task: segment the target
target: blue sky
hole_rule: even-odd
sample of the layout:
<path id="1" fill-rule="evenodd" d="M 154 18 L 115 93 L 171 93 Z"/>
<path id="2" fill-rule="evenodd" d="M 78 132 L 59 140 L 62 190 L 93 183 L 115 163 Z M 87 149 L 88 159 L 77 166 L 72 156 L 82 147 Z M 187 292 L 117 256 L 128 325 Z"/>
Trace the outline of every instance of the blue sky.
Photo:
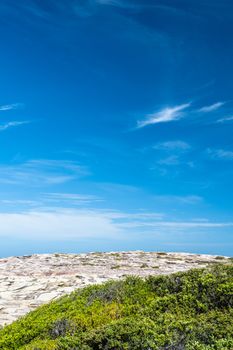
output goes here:
<path id="1" fill-rule="evenodd" d="M 233 244 L 232 194 L 233 160 L 233 66 L 232 23 L 233 4 L 226 0 L 188 0 L 84 0 L 45 0 L 2 0 L 0 6 L 0 28 L 1 44 L 0 67 L 0 234 L 1 241 L 0 256 L 61 251 L 69 252 L 142 249 L 149 250 L 182 251 L 231 255 Z"/>

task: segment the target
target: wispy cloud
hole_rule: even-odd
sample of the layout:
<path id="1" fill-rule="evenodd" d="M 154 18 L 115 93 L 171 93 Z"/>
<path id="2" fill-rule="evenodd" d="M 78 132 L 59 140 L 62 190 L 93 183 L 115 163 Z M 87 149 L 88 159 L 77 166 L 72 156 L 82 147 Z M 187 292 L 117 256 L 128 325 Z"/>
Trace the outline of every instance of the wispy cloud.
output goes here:
<path id="1" fill-rule="evenodd" d="M 143 5 L 145 4 L 140 4 L 132 1 L 120 0 L 95 0 L 95 3 L 98 5 L 106 5 L 120 8 L 130 10 L 135 10 L 139 11 L 145 8 L 145 10 L 148 6 Z"/>
<path id="2" fill-rule="evenodd" d="M 16 104 L 1 105 L 0 106 L 0 111 L 7 111 L 11 110 L 16 109 L 22 106 L 22 104 L 18 103 L 14 103 Z"/>
<path id="3" fill-rule="evenodd" d="M 178 155 L 172 155 L 163 159 L 158 160 L 157 163 L 161 165 L 165 165 L 169 166 L 174 165 L 179 165 L 180 163 L 180 159 Z"/>
<path id="4" fill-rule="evenodd" d="M 172 140 L 174 141 L 169 141 L 158 143 L 153 146 L 153 149 L 164 151 L 186 151 L 190 149 L 191 147 L 188 143 L 181 140 Z"/>
<path id="5" fill-rule="evenodd" d="M 4 166 L 0 166 L 0 182 L 7 184 L 17 185 L 18 184 L 31 186 L 56 185 L 71 181 L 84 176 L 87 176 L 89 173 L 86 167 L 82 166 L 75 161 L 61 160 L 54 160 L 40 159 L 38 160 L 31 160 L 21 164 L 9 165 Z"/>
<path id="6" fill-rule="evenodd" d="M 90 207 L 90 205 L 94 205 L 100 202 L 104 202 L 104 199 L 94 195 L 71 193 L 55 192 L 53 193 L 38 193 L 32 200 L 29 194 L 29 198 L 20 198 L 16 197 L 4 198 L 0 199 L 0 204 L 4 205 L 4 212 L 8 208 L 11 210 L 15 208 L 22 211 L 33 207 L 38 209 L 45 208 L 49 211 L 61 208 L 65 209 L 66 208 L 68 209 L 80 207 Z"/>
<path id="7" fill-rule="evenodd" d="M 185 204 L 185 205 L 187 204 L 194 205 L 203 202 L 203 198 L 201 196 L 195 195 L 180 196 L 176 195 L 158 195 L 152 197 L 154 198 L 160 202 L 168 203 Z"/>
<path id="8" fill-rule="evenodd" d="M 0 124 L 0 131 L 2 131 L 6 130 L 10 128 L 19 126 L 31 123 L 31 121 L 12 121 L 4 124 Z"/>
<path id="9" fill-rule="evenodd" d="M 70 205 L 82 205 L 100 202 L 104 201 L 103 199 L 99 197 L 94 195 L 90 195 L 74 193 L 47 193 L 43 195 L 43 198 L 46 202 L 63 204 Z"/>
<path id="10" fill-rule="evenodd" d="M 122 230 L 115 223 L 114 218 L 111 217 L 110 213 L 99 212 L 92 210 L 85 211 L 83 210 L 73 210 L 61 209 L 51 212 L 47 211 L 30 211 L 15 213 L 1 213 L 0 216 L 1 225 L 0 230 L 0 236 L 6 236 L 9 238 L 15 237 L 20 238 L 27 238 L 39 240 L 57 240 L 87 238 L 108 238 L 117 237 Z"/>
<path id="11" fill-rule="evenodd" d="M 178 231 L 185 232 L 191 232 L 188 230 L 197 228 L 202 229 L 210 229 L 228 227 L 233 227 L 233 222 L 207 222 L 199 221 L 201 222 L 195 221 L 197 222 L 187 221 L 155 221 L 153 222 L 145 222 L 147 223 L 139 222 L 125 223 L 121 225 L 122 227 L 129 228 L 135 228 L 144 226 L 145 230 L 147 226 L 150 230 L 157 230 L 154 232 L 164 232 L 164 228 L 166 233 L 172 233 L 170 232 L 172 231 L 168 232 L 167 230 L 171 229 L 174 234 Z"/>
<path id="12" fill-rule="evenodd" d="M 0 199 L 0 203 L 4 205 L 4 209 L 7 206 L 20 208 L 18 207 L 30 207 L 34 206 L 39 207 L 37 206 L 41 205 L 41 202 L 35 200 L 25 199 Z"/>
<path id="13" fill-rule="evenodd" d="M 206 151 L 207 154 L 213 159 L 218 159 L 222 160 L 231 161 L 233 160 L 233 151 L 226 150 L 222 149 L 214 149 L 208 148 Z"/>
<path id="14" fill-rule="evenodd" d="M 221 118 L 217 120 L 217 123 L 219 123 L 232 122 L 233 120 L 233 116 L 229 116 L 227 117 Z"/>
<path id="15" fill-rule="evenodd" d="M 140 236 L 145 237 L 146 234 L 153 235 L 158 235 L 176 234 L 176 232 L 189 233 L 193 230 L 200 229 L 208 231 L 212 229 L 220 229 L 224 227 L 233 227 L 233 222 L 188 221 L 177 221 L 161 219 L 156 213 L 130 213 L 117 211 L 89 209 L 88 210 L 78 209 L 69 209 L 61 208 L 54 210 L 32 210 L 19 212 L 5 213 L 0 213 L 0 237 L 8 237 L 8 239 L 27 238 L 38 240 L 57 240 L 55 241 L 71 239 L 74 240 L 82 238 L 89 239 L 93 238 L 124 239 Z"/>
<path id="16" fill-rule="evenodd" d="M 185 103 L 187 104 L 183 104 L 173 107 L 167 107 L 157 112 L 150 114 L 147 115 L 146 118 L 137 122 L 137 128 L 142 128 L 146 126 L 155 124 L 168 122 L 175 121 L 181 119 L 184 115 L 184 110 L 188 109 L 191 105 L 191 103 Z"/>
<path id="17" fill-rule="evenodd" d="M 179 156 L 180 155 L 173 155 L 157 160 L 157 163 L 158 165 L 164 167 L 159 169 L 158 168 L 158 167 L 153 168 L 156 169 L 160 171 L 161 175 L 165 175 L 168 174 L 168 167 L 173 167 L 172 171 L 173 175 L 177 174 L 178 175 L 181 167 L 192 168 L 196 167 L 195 166 L 194 162 L 189 159 L 184 158 Z M 177 167 L 176 172 L 174 172 L 174 167 Z"/>
<path id="18" fill-rule="evenodd" d="M 109 239 L 113 238 L 117 239 L 126 237 L 129 230 L 123 227 L 128 223 L 140 227 L 149 222 L 153 222 L 162 218 L 156 213 L 130 213 L 105 209 L 101 210 L 93 209 L 84 209 L 57 208 L 35 209 L 33 210 L 22 211 L 7 213 L 0 213 L 0 237 L 3 236 L 19 238 L 24 238 L 48 240 L 80 239 L 81 238 L 105 238 Z"/>
<path id="19" fill-rule="evenodd" d="M 173 166 L 173 170 L 175 165 L 176 166 L 184 166 L 193 167 L 194 165 L 192 161 L 190 161 L 189 153 L 192 148 L 190 144 L 181 140 L 174 140 L 172 141 L 167 141 L 155 144 L 152 148 L 153 149 L 157 151 L 156 153 L 157 161 L 156 159 L 156 164 L 163 167 L 163 169 L 161 168 L 155 167 L 155 169 L 160 171 L 161 175 L 166 175 L 168 172 L 168 167 Z M 154 168 L 151 169 L 154 170 Z"/>
<path id="20" fill-rule="evenodd" d="M 226 102 L 218 102 L 211 105 L 205 106 L 204 106 L 199 109 L 198 108 L 198 112 L 205 113 L 207 113 L 215 111 L 222 107 Z"/>
<path id="21" fill-rule="evenodd" d="M 164 222 L 160 222 L 158 226 L 161 227 L 170 228 L 175 230 L 180 228 L 181 229 L 185 229 L 187 233 L 188 228 L 189 229 L 194 228 L 218 228 L 229 227 L 233 227 L 233 222 L 202 222 L 204 221 L 198 222 L 187 222 L 169 221 L 165 222 L 164 220 Z"/>
<path id="22" fill-rule="evenodd" d="M 96 3 L 102 5 L 109 5 L 121 7 L 124 6 L 123 2 L 122 2 L 118 0 L 96 0 Z"/>
<path id="23" fill-rule="evenodd" d="M 226 104 L 226 101 L 217 102 L 210 105 L 203 106 L 199 109 L 191 108 L 192 102 L 179 105 L 172 107 L 167 107 L 160 110 L 154 113 L 146 115 L 144 119 L 137 121 L 136 129 L 139 129 L 149 125 L 164 123 L 175 121 L 177 121 L 183 118 L 189 112 L 190 119 L 193 120 L 200 121 L 200 115 L 218 111 L 222 107 Z M 217 122 L 224 122 L 233 120 L 232 116 L 228 117 L 217 120 Z M 177 144 L 177 147 L 182 147 L 182 145 Z M 174 148 L 176 147 L 175 140 L 174 142 Z M 215 120 L 214 122 L 216 122 L 216 118 Z M 169 143 L 168 146 L 169 148 Z M 172 148 L 172 143 L 171 146 Z"/>

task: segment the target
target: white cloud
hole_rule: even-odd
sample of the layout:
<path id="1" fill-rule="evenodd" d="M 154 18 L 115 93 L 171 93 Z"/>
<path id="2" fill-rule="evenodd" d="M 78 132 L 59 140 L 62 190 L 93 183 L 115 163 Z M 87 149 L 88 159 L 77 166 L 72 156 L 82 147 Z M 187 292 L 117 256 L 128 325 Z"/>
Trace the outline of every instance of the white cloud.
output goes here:
<path id="1" fill-rule="evenodd" d="M 122 6 L 122 2 L 118 0 L 96 0 L 97 3 L 103 5 L 107 5 L 120 6 L 120 7 Z"/>
<path id="2" fill-rule="evenodd" d="M 27 206 L 27 207 L 32 206 L 37 206 L 37 208 L 39 204 L 42 204 L 38 201 L 26 199 L 0 199 L 0 203 L 4 205 L 5 206 L 12 206 L 16 207 Z"/>
<path id="3" fill-rule="evenodd" d="M 207 113 L 212 112 L 217 110 L 225 104 L 227 102 L 219 102 L 215 103 L 211 105 L 205 106 L 199 109 L 198 112 L 200 112 Z"/>
<path id="4" fill-rule="evenodd" d="M 137 128 L 142 128 L 146 126 L 160 123 L 169 122 L 181 119 L 184 115 L 183 111 L 190 107 L 191 103 L 187 103 L 178 106 L 172 107 L 167 107 L 163 109 L 160 111 L 150 114 L 147 115 L 145 119 L 137 122 Z"/>
<path id="5" fill-rule="evenodd" d="M 43 197 L 44 200 L 49 202 L 58 203 L 62 203 L 72 205 L 81 205 L 99 202 L 105 201 L 101 198 L 93 195 L 88 195 L 73 193 L 45 193 Z"/>
<path id="6" fill-rule="evenodd" d="M 217 123 L 222 123 L 229 122 L 233 121 L 233 116 L 227 116 L 229 117 L 225 117 L 217 120 Z"/>
<path id="7" fill-rule="evenodd" d="M 169 202 L 181 204 L 190 204 L 192 205 L 201 203 L 203 200 L 203 198 L 199 196 L 195 195 L 180 196 L 172 195 L 158 195 L 153 197 L 154 198 L 159 201 L 164 202 Z"/>
<path id="8" fill-rule="evenodd" d="M 126 213 L 118 211 L 89 209 L 87 210 L 79 209 L 59 208 L 50 208 L 35 209 L 29 211 L 5 213 L 0 213 L 0 237 L 8 237 L 38 239 L 55 240 L 89 238 L 119 238 L 120 235 L 122 239 L 128 233 L 123 227 L 124 223 L 129 222 L 134 222 L 139 227 L 148 221 L 152 221 L 161 219 L 161 214 L 155 213 Z"/>
<path id="9" fill-rule="evenodd" d="M 229 227 L 233 227 L 233 222 L 202 222 L 204 221 L 198 222 L 179 222 L 175 221 L 173 222 L 169 221 L 167 222 L 163 222 L 159 223 L 161 227 L 164 226 L 162 227 L 187 228 L 214 228 Z"/>
<path id="10" fill-rule="evenodd" d="M 174 176 L 174 167 L 177 166 L 183 166 L 194 167 L 193 161 L 192 163 L 189 158 L 187 160 L 187 152 L 190 151 L 191 147 L 189 144 L 183 141 L 179 140 L 175 140 L 173 141 L 168 141 L 155 144 L 152 148 L 157 151 L 156 154 L 157 158 L 156 163 L 158 166 L 155 167 L 150 170 L 155 170 L 161 174 L 161 176 L 167 175 L 168 173 L 168 169 L 167 167 L 173 166 L 173 170 L 172 171 Z M 178 174 L 177 168 L 176 170 L 176 174 Z"/>
<path id="11" fill-rule="evenodd" d="M 164 228 L 166 233 L 169 233 L 166 230 L 171 229 L 170 233 L 174 233 L 179 230 L 188 233 L 190 233 L 189 229 L 197 229 L 195 228 L 203 229 L 220 228 L 229 227 L 233 227 L 233 222 L 207 222 L 199 221 L 201 222 L 185 221 L 157 221 L 153 222 L 141 222 L 125 223 L 121 225 L 121 227 L 130 228 L 142 227 L 143 226 L 146 230 L 146 227 L 150 228 L 151 230 L 155 230 L 156 228 L 156 232 L 164 232 L 163 230 Z"/>
<path id="12" fill-rule="evenodd" d="M 175 155 L 171 155 L 171 156 L 165 158 L 158 161 L 157 163 L 161 165 L 165 165 L 169 166 L 174 165 L 178 165 L 180 164 L 180 160 L 179 156 Z"/>
<path id="13" fill-rule="evenodd" d="M 157 143 L 157 144 L 153 146 L 153 149 L 165 151 L 186 151 L 190 149 L 191 147 L 189 144 L 183 141 L 179 140 L 176 140 L 172 141 L 168 141 L 160 143 Z"/>
<path id="14" fill-rule="evenodd" d="M 82 238 L 107 237 L 115 237 L 121 230 L 113 223 L 113 219 L 108 215 L 93 211 L 82 211 L 63 210 L 59 211 L 49 212 L 32 211 L 20 213 L 0 213 L 0 236 L 11 238 L 15 237 L 20 238 L 54 240 Z"/>
<path id="15" fill-rule="evenodd" d="M 195 163 L 192 161 L 183 157 L 178 154 L 174 154 L 167 157 L 156 160 L 156 165 L 150 168 L 151 171 L 155 172 L 161 176 L 166 176 L 168 175 L 174 177 L 178 176 L 184 167 L 187 168 L 191 169 L 195 167 Z"/>
<path id="16" fill-rule="evenodd" d="M 125 1 L 127 0 L 120 1 L 122 0 L 95 0 L 95 2 L 99 5 L 105 5 L 117 7 L 121 8 L 132 9 L 140 9 L 144 6 L 134 3 L 130 2 L 132 3 Z"/>
<path id="17" fill-rule="evenodd" d="M 4 124 L 0 124 L 0 131 L 3 131 L 13 127 L 21 126 L 22 125 L 28 124 L 31 122 L 29 121 L 12 121 Z"/>
<path id="18" fill-rule="evenodd" d="M 209 156 L 213 159 L 216 159 L 232 161 L 233 159 L 233 151 L 230 151 L 222 149 L 212 149 L 208 148 L 206 151 Z"/>
<path id="19" fill-rule="evenodd" d="M 0 107 L 0 111 L 6 111 L 14 109 L 16 109 L 21 106 L 22 106 L 22 104 L 16 103 L 15 104 L 1 105 Z"/>
<path id="20" fill-rule="evenodd" d="M 13 185 L 21 184 L 22 185 L 31 186 L 54 185 L 64 183 L 69 181 L 74 180 L 83 176 L 89 175 L 87 168 L 81 165 L 74 161 L 60 160 L 54 160 L 40 159 L 38 160 L 30 160 L 24 163 L 13 165 L 0 166 L 0 182 Z"/>
<path id="21" fill-rule="evenodd" d="M 74 240 L 83 238 L 88 239 L 96 238 L 119 239 L 132 239 L 135 235 L 154 234 L 159 234 L 166 235 L 167 233 L 184 232 L 190 233 L 190 229 L 214 229 L 226 227 L 233 227 L 233 222 L 189 221 L 169 221 L 161 220 L 161 217 L 156 213 L 128 213 L 106 210 L 97 210 L 93 209 L 85 210 L 62 209 L 40 210 L 35 210 L 9 213 L 0 213 L 0 237 L 4 237 L 9 239 L 13 239 L 50 240 L 65 240 L 70 239 Z"/>

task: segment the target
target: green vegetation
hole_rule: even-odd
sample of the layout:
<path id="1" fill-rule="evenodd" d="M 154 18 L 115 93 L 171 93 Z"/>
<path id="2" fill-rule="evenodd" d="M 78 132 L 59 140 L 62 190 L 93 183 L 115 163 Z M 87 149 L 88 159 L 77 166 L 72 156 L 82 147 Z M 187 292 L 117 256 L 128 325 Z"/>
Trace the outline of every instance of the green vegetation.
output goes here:
<path id="1" fill-rule="evenodd" d="M 85 288 L 39 308 L 18 321 L 0 330 L 0 349 L 7 350 L 101 350 L 205 350 L 222 350 L 233 349 L 233 264 L 223 265 L 219 264 L 205 269 L 192 270 L 185 273 L 178 273 L 168 276 L 150 277 L 145 280 L 138 278 L 130 277 L 123 280 Z"/>
<path id="2" fill-rule="evenodd" d="M 112 269 L 120 269 L 122 267 L 119 265 L 115 265 L 110 268 Z"/>
<path id="3" fill-rule="evenodd" d="M 148 264 L 144 263 L 139 267 L 142 268 L 148 268 L 149 267 Z"/>

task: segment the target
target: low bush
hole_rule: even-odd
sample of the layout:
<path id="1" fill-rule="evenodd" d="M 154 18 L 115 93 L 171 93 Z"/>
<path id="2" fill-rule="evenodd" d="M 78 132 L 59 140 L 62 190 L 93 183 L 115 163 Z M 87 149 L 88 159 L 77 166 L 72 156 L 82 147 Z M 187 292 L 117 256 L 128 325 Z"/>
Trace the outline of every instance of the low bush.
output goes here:
<path id="1" fill-rule="evenodd" d="M 130 277 L 120 281 L 108 282 L 102 285 L 92 286 L 79 290 L 41 307 L 10 325 L 0 330 L 0 350 L 7 350 L 233 350 L 233 265 L 216 264 L 210 268 L 192 270 L 184 273 L 178 273 L 168 276 L 149 277 L 145 279 Z"/>

